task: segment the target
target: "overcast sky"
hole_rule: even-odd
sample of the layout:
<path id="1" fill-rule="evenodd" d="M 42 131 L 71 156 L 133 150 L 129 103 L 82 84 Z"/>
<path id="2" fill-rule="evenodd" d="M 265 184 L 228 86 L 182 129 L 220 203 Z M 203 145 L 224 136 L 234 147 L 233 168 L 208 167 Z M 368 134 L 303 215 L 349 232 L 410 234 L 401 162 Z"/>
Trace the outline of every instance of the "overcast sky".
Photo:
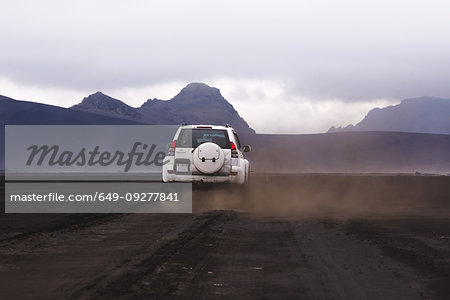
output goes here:
<path id="1" fill-rule="evenodd" d="M 372 107 L 399 103 L 404 98 L 426 95 L 450 97 L 450 5 L 448 1 L 347 1 L 233 1 L 91 1 L 16 1 L 3 1 L 0 7 L 0 94 L 18 99 L 36 101 L 68 107 L 81 101 L 83 97 L 100 90 L 133 106 L 139 106 L 148 98 L 171 99 L 189 82 L 199 81 L 217 87 L 257 132 L 310 133 L 325 132 L 329 127 L 359 122 Z"/>

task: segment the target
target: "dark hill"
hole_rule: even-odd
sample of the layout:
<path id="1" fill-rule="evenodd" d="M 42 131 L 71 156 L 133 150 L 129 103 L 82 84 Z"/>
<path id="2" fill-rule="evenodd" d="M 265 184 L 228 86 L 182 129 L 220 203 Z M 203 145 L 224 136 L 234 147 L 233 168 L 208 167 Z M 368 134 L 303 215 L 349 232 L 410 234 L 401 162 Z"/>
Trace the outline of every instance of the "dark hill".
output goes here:
<path id="1" fill-rule="evenodd" d="M 352 125 L 342 128 L 330 128 L 329 132 L 356 131 L 381 131 L 404 132 L 430 133 L 439 134 L 450 134 L 450 99 L 431 97 L 418 97 L 420 98 L 405 99 L 398 105 L 372 109 L 363 120 L 354 126 Z"/>
<path id="2" fill-rule="evenodd" d="M 180 93 L 170 100 L 165 101 L 157 99 L 149 100 L 143 104 L 140 108 L 134 108 L 127 105 L 121 101 L 98 92 L 83 99 L 81 103 L 70 108 L 75 110 L 88 112 L 132 120 L 148 124 L 179 124 L 183 123 L 194 124 L 209 124 L 220 125 L 231 124 L 238 132 L 249 133 L 254 133 L 245 120 L 240 117 L 238 113 L 228 101 L 221 95 L 220 90 L 202 83 L 191 83 L 182 89 Z"/>
<path id="3" fill-rule="evenodd" d="M 119 100 L 106 95 L 100 92 L 97 92 L 84 98 L 81 103 L 72 107 L 71 109 L 74 110 L 82 111 L 104 115 L 130 119 L 140 119 L 143 117 L 138 111 L 138 109 L 132 107 L 126 104 Z"/>
<path id="4" fill-rule="evenodd" d="M 109 116 L 104 116 L 92 113 L 73 110 L 55 106 L 27 101 L 21 101 L 6 97 L 0 95 L 0 125 L 22 125 L 33 124 L 40 125 L 63 124 L 68 125 L 72 124 L 76 125 L 101 124 L 140 124 L 138 122 L 120 119 Z"/>

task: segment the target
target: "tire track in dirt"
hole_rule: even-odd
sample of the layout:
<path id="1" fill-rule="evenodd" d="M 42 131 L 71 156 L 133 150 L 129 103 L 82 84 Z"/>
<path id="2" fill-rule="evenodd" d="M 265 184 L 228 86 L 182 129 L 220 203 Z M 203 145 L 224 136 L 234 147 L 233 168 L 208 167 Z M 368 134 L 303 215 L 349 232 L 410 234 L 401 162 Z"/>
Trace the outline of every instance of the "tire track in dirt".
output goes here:
<path id="1" fill-rule="evenodd" d="M 346 234 L 340 226 L 335 228 L 332 222 L 323 222 L 317 219 L 278 219 L 242 214 L 238 214 L 236 219 L 223 230 L 218 241 L 219 247 L 207 258 L 203 260 L 202 267 L 203 276 L 197 276 L 203 280 L 192 281 L 191 286 L 175 298 L 182 299 L 207 299 L 217 296 L 226 298 L 253 299 L 260 297 L 269 299 L 420 299 L 419 289 L 424 287 L 412 287 L 415 278 L 412 270 L 392 260 L 381 255 L 381 251 Z M 405 274 L 400 278 L 395 275 L 400 273 Z"/>
<path id="2" fill-rule="evenodd" d="M 191 287 L 192 281 L 204 281 L 203 262 L 213 251 L 217 251 L 218 240 L 225 226 L 236 218 L 236 213 L 229 211 L 212 211 L 199 216 L 183 231 L 174 238 L 169 240 L 154 251 L 147 253 L 145 258 L 136 263 L 127 270 L 122 270 L 122 274 L 111 279 L 101 287 L 96 283 L 73 294 L 71 299 L 89 298 L 102 299 L 121 298 L 125 299 L 148 298 L 154 298 L 163 299 L 169 297 L 182 296 L 185 290 Z"/>
<path id="3" fill-rule="evenodd" d="M 131 214 L 107 221 L 80 227 L 74 226 L 56 231 L 35 233 L 22 238 L 6 240 L 0 243 L 0 290 L 3 299 L 37 299 L 66 298 L 78 291 L 95 283 L 99 284 L 118 273 L 122 274 L 144 258 L 169 240 L 174 238 L 188 226 L 196 217 L 192 215 L 166 214 Z"/>

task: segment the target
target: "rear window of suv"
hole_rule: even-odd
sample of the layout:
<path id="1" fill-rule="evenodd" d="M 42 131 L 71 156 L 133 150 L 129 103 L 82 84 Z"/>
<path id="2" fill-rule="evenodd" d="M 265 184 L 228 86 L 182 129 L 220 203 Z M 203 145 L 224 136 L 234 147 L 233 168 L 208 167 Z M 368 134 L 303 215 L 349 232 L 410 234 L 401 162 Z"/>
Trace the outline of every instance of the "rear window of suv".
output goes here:
<path id="1" fill-rule="evenodd" d="M 231 149 L 231 147 L 228 135 L 227 130 L 215 129 L 182 129 L 177 140 L 176 147 L 183 148 L 196 148 L 201 144 L 207 142 L 212 142 L 218 145 L 223 149 Z M 192 141 L 189 141 L 190 136 L 192 137 Z"/>

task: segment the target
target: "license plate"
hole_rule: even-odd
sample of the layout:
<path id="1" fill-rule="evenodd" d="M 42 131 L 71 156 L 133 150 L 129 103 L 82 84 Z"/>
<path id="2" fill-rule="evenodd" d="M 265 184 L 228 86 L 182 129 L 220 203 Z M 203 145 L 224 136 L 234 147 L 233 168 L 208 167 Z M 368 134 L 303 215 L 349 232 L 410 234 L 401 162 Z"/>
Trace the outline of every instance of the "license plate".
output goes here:
<path id="1" fill-rule="evenodd" d="M 181 163 L 177 163 L 176 166 L 176 171 L 179 172 L 188 172 L 188 164 Z"/>

